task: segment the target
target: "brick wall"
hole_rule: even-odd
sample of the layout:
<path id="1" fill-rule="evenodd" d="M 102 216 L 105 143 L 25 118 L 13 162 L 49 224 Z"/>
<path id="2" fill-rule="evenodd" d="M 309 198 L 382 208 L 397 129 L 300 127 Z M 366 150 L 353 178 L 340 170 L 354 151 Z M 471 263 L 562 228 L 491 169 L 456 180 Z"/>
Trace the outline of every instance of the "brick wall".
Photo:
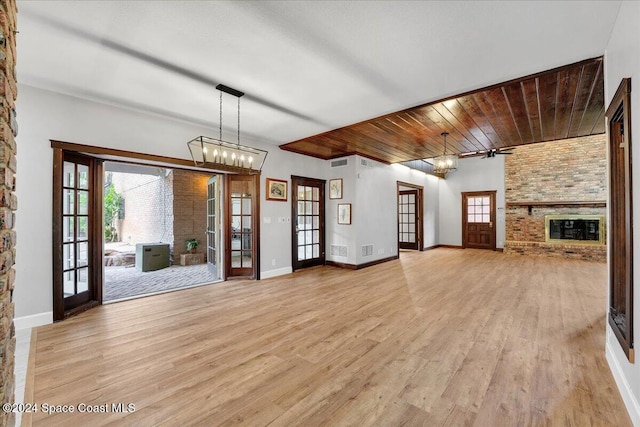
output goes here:
<path id="1" fill-rule="evenodd" d="M 14 403 L 14 367 L 15 351 L 14 308 L 12 296 L 15 276 L 14 265 L 16 236 L 13 230 L 14 212 L 17 207 L 17 201 L 13 192 L 15 188 L 14 174 L 16 170 L 16 146 L 14 138 L 17 134 L 17 124 L 15 120 L 15 102 L 17 91 L 15 67 L 16 55 L 16 17 L 17 11 L 15 0 L 0 1 L 0 27 L 4 38 L 0 46 L 0 340 L 0 372 L 2 376 L 0 384 L 0 396 L 3 403 Z M 1 411 L 0 416 L 0 426 L 11 426 L 15 424 L 14 414 Z"/>
<path id="2" fill-rule="evenodd" d="M 509 206 L 509 202 L 536 201 L 542 202 L 559 201 L 605 201 L 607 196 L 606 169 L 606 134 L 594 136 L 547 142 L 517 147 L 513 154 L 505 158 L 505 197 L 507 205 L 505 213 L 506 233 L 505 252 L 512 253 L 559 256 L 606 262 L 606 245 L 572 245 L 545 242 L 545 215 L 556 214 L 591 214 L 606 215 L 606 208 L 589 206 L 585 207 L 571 206 L 533 206 L 530 214 L 527 206 Z"/>
<path id="3" fill-rule="evenodd" d="M 200 242 L 198 247 L 196 253 L 206 253 L 206 217 L 207 183 L 212 174 L 206 174 L 181 170 L 173 170 L 173 179 L 174 205 L 173 207 L 174 219 L 173 228 L 174 236 L 173 244 L 174 250 L 174 263 L 179 262 L 179 253 L 186 253 L 185 240 L 195 238 Z"/>
<path id="4" fill-rule="evenodd" d="M 161 242 L 173 244 L 173 174 L 160 169 L 159 176 L 131 173 L 113 172 L 112 179 L 115 189 L 124 199 L 125 210 L 123 219 L 116 221 L 120 241 L 132 244 Z"/>

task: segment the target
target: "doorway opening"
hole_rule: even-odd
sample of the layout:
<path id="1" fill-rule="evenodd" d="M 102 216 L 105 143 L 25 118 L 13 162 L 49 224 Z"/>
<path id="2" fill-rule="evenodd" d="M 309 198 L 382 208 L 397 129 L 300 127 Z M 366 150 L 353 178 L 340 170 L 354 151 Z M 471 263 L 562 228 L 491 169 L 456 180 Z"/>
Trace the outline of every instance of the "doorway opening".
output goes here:
<path id="1" fill-rule="evenodd" d="M 217 176 L 209 173 L 108 161 L 104 165 L 103 211 L 104 223 L 103 241 L 104 249 L 104 267 L 103 302 L 112 302 L 220 281 L 219 260 L 219 204 Z"/>
<path id="2" fill-rule="evenodd" d="M 325 180 L 295 176 L 292 176 L 292 216 L 294 220 L 292 224 L 292 271 L 325 264 Z"/>

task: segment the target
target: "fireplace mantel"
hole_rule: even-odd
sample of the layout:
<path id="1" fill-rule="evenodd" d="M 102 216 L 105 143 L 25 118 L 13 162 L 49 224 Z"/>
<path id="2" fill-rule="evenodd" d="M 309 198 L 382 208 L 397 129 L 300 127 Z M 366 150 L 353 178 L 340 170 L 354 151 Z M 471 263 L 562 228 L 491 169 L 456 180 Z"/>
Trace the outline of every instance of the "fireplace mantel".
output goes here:
<path id="1" fill-rule="evenodd" d="M 506 202 L 506 207 L 527 207 L 529 215 L 531 215 L 533 207 L 563 206 L 567 206 L 592 207 L 606 207 L 606 201 L 518 201 L 514 202 Z"/>

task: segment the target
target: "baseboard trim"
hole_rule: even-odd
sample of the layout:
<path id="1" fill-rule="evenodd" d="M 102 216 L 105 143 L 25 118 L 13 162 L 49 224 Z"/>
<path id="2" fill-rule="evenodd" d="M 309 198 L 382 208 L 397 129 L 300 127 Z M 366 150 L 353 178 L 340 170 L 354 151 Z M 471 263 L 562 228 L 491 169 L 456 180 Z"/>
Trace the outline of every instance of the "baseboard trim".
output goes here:
<path id="1" fill-rule="evenodd" d="M 606 345 L 606 358 L 615 381 L 632 422 L 636 426 L 640 426 L 640 405 L 633 392 L 624 374 L 611 346 L 611 341 L 607 338 Z M 609 331 L 607 331 L 607 336 L 609 335 Z"/>
<path id="2" fill-rule="evenodd" d="M 270 278 L 284 275 L 292 273 L 292 267 L 285 267 L 283 268 L 265 271 L 261 271 L 260 276 L 260 280 L 266 279 Z"/>
<path id="3" fill-rule="evenodd" d="M 390 257 L 384 258 L 361 264 L 356 265 L 354 264 L 349 264 L 343 263 L 327 260 L 325 263 L 326 265 L 349 269 L 356 270 L 369 267 L 390 261 L 399 259 L 399 255 L 395 255 Z"/>
<path id="4" fill-rule="evenodd" d="M 14 325 L 16 330 L 20 330 L 24 329 L 33 328 L 40 326 L 51 324 L 53 323 L 53 312 L 46 312 L 33 315 L 18 317 L 14 318 Z"/>
<path id="5" fill-rule="evenodd" d="M 459 245 L 440 244 L 433 246 L 432 248 L 441 248 L 458 249 L 465 249 L 463 246 Z"/>

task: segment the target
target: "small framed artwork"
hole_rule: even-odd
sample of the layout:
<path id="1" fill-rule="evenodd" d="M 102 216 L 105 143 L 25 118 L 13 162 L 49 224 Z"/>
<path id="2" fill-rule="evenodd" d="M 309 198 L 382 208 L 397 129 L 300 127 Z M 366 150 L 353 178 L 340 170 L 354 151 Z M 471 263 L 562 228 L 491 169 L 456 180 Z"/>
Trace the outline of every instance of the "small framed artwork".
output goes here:
<path id="1" fill-rule="evenodd" d="M 266 178 L 266 199 L 276 201 L 287 201 L 288 189 L 288 182 L 284 180 L 273 179 L 271 178 Z"/>
<path id="2" fill-rule="evenodd" d="M 339 179 L 331 179 L 329 182 L 329 198 L 332 199 L 342 199 L 342 193 L 343 181 L 340 177 Z"/>
<path id="3" fill-rule="evenodd" d="M 349 203 L 347 204 L 338 204 L 338 224 L 343 224 L 350 225 L 351 223 L 351 204 Z"/>

